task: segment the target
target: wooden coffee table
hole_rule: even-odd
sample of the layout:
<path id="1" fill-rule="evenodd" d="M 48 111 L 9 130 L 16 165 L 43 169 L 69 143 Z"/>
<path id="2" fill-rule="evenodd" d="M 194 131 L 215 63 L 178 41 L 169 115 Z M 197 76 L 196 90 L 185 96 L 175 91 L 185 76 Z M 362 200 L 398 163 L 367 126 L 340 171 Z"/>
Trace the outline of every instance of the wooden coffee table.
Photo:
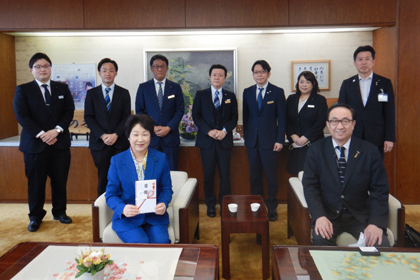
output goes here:
<path id="1" fill-rule="evenodd" d="M 270 276 L 270 271 L 269 236 L 269 225 L 268 216 L 264 201 L 262 197 L 257 195 L 230 195 L 228 196 L 224 196 L 222 204 L 221 230 L 222 236 L 222 256 L 223 278 L 228 279 L 230 278 L 230 256 L 229 252 L 230 234 L 235 233 L 256 233 L 261 238 L 262 252 L 262 257 L 263 279 L 268 279 Z M 238 204 L 238 210 L 236 214 L 231 214 L 228 209 L 228 204 L 233 203 Z M 259 211 L 255 213 L 251 212 L 250 204 L 256 202 L 261 204 Z"/>
<path id="2" fill-rule="evenodd" d="M 180 256 L 176 270 L 180 272 L 180 275 L 191 267 L 191 261 L 196 262 L 196 266 L 194 279 L 213 280 L 219 279 L 218 260 L 218 247 L 214 245 L 192 244 L 134 244 L 118 244 L 96 243 L 58 243 L 28 242 L 20 243 L 4 255 L 0 257 L 0 279 L 10 279 L 14 276 L 50 245 L 71 246 L 90 246 L 113 247 L 164 248 L 183 248 L 182 252 Z M 182 277 L 178 278 L 175 274 L 175 279 L 186 279 Z"/>

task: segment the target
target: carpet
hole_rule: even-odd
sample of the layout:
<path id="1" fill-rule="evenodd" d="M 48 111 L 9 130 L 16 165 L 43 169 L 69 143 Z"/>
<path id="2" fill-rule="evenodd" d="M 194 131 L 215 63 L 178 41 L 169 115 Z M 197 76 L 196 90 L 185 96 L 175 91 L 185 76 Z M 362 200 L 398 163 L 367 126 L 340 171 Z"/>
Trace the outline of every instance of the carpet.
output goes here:
<path id="1" fill-rule="evenodd" d="M 91 204 L 68 204 L 67 214 L 73 219 L 73 223 L 68 225 L 62 224 L 58 221 L 54 221 L 51 212 L 51 204 L 46 204 L 44 209 L 48 212 L 44 219 L 39 230 L 34 233 L 28 232 L 27 227 L 29 220 L 27 215 L 29 207 L 25 204 L 0 203 L 0 257 L 19 243 L 27 241 L 66 242 L 92 242 L 92 231 L 91 208 Z M 231 258 L 230 268 L 231 274 L 231 279 L 262 279 L 261 246 L 256 243 L 256 234 L 233 234 L 231 237 L 230 252 Z M 221 234 L 219 210 L 217 206 L 217 215 L 214 219 L 206 216 L 206 205 L 200 204 L 200 240 L 194 240 L 198 244 L 214 244 L 219 246 L 219 263 L 220 279 L 222 279 L 221 238 Z M 287 206 L 284 204 L 280 204 L 277 209 L 279 218 L 278 221 L 269 223 L 270 239 L 270 246 L 277 245 L 297 245 L 296 241 L 294 237 L 287 239 Z M 420 205 L 405 205 L 406 209 L 406 223 L 420 231 Z"/>

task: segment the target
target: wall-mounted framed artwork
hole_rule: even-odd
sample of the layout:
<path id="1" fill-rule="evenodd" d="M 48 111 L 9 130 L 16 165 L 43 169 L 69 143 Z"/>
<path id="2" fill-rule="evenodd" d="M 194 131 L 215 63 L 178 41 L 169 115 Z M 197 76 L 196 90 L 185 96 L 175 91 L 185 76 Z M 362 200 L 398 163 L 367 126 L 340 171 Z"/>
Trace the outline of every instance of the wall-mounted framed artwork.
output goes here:
<path id="1" fill-rule="evenodd" d="M 236 48 L 230 48 L 228 49 L 178 49 L 170 50 L 166 49 L 144 50 L 144 65 L 145 81 L 152 79 L 153 75 L 150 69 L 150 60 L 153 55 L 161 54 L 168 58 L 169 62 L 169 69 L 167 73 L 167 78 L 180 84 L 183 92 L 186 106 L 185 111 L 187 112 L 194 99 L 196 91 L 210 87 L 209 70 L 212 64 L 223 64 L 227 69 L 227 79 L 222 87 L 237 94 L 237 52 Z"/>
<path id="2" fill-rule="evenodd" d="M 302 60 L 300 61 L 292 61 L 291 64 L 292 75 L 292 80 L 291 84 L 293 92 L 297 92 L 295 86 L 297 82 L 297 78 L 301 72 L 306 71 L 310 71 L 314 74 L 317 79 L 319 86 L 320 91 L 330 91 L 331 78 L 331 74 L 330 68 L 331 60 Z"/>

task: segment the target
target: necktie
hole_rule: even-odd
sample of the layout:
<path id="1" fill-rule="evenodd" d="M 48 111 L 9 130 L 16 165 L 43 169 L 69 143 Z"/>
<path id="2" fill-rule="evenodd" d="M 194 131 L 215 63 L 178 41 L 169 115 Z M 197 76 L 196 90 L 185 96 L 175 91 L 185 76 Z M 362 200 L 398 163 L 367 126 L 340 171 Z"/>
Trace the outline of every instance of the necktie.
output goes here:
<path id="1" fill-rule="evenodd" d="M 159 86 L 158 95 L 158 101 L 160 109 L 162 110 L 163 95 L 162 84 L 164 82 L 158 82 Z"/>
<path id="2" fill-rule="evenodd" d="M 47 106 L 50 106 L 51 102 L 51 95 L 48 89 L 48 85 L 47 84 L 43 84 L 42 87 L 44 88 L 45 102 Z"/>
<path id="3" fill-rule="evenodd" d="M 264 88 L 258 88 L 259 90 L 257 101 L 258 101 L 258 107 L 259 111 L 261 111 L 263 99 L 262 96 L 262 92 Z"/>
<path id="4" fill-rule="evenodd" d="M 340 179 L 341 186 L 343 186 L 345 177 L 346 162 L 345 153 L 345 147 L 343 146 L 341 147 L 337 146 L 336 148 L 340 150 L 340 157 L 338 160 L 339 180 Z"/>
<path id="5" fill-rule="evenodd" d="M 106 88 L 105 91 L 105 99 L 107 110 L 109 111 L 111 106 L 111 102 L 110 98 L 109 93 L 111 89 L 112 88 Z"/>
<path id="6" fill-rule="evenodd" d="M 220 107 L 219 92 L 217 91 L 215 91 L 214 105 L 217 111 L 218 109 L 219 111 Z"/>

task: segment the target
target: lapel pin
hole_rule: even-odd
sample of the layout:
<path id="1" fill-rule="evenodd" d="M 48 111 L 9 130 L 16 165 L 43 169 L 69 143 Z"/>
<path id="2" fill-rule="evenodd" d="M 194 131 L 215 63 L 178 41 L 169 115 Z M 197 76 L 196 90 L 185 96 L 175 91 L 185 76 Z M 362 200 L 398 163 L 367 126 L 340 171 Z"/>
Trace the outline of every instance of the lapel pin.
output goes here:
<path id="1" fill-rule="evenodd" d="M 354 157 L 355 158 L 357 158 L 360 153 L 361 152 L 357 151 Z"/>
<path id="2" fill-rule="evenodd" d="M 355 79 L 354 78 L 352 82 L 355 82 L 357 80 Z"/>

